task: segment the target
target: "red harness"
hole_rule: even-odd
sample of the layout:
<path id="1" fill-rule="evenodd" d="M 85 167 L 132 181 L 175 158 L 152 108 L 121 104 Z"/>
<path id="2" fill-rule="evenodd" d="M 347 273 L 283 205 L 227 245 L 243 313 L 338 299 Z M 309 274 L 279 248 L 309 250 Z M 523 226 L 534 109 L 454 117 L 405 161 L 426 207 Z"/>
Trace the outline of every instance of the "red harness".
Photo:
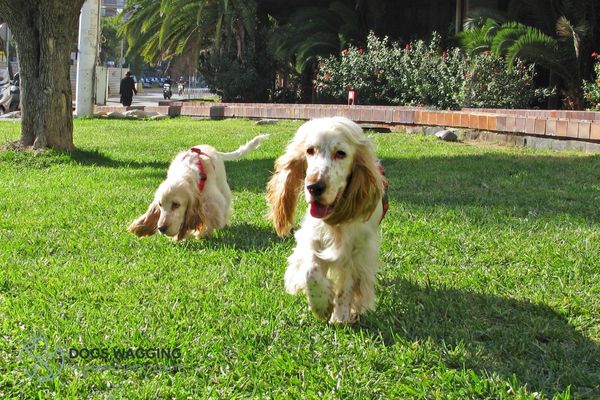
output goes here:
<path id="1" fill-rule="evenodd" d="M 202 161 L 201 155 L 203 154 L 201 150 L 201 149 L 196 148 L 194 147 L 189 150 L 193 153 L 196 153 L 198 156 L 197 165 L 198 169 L 199 177 L 198 187 L 199 191 L 203 191 L 207 177 L 205 173 L 204 168 Z"/>

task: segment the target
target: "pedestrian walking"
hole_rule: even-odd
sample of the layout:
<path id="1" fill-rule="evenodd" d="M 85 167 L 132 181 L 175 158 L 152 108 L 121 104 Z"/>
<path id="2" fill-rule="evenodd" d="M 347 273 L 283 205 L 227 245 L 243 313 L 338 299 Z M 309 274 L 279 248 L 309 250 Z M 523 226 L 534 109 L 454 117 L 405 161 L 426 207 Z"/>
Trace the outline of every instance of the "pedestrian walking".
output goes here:
<path id="1" fill-rule="evenodd" d="M 129 106 L 131 105 L 134 93 L 137 94 L 136 85 L 134 80 L 131 76 L 130 71 L 127 71 L 126 76 L 121 80 L 120 85 L 120 102 L 125 106 Z"/>

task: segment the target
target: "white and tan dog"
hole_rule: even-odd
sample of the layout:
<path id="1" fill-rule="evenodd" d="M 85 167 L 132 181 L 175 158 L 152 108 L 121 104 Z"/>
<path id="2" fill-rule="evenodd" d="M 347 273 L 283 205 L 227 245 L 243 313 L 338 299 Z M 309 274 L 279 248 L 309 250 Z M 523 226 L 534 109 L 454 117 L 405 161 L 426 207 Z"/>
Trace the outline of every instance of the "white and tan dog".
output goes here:
<path id="1" fill-rule="evenodd" d="M 259 135 L 235 151 L 227 153 L 219 152 L 210 145 L 199 145 L 178 154 L 169 167 L 166 180 L 161 183 L 155 194 L 154 199 L 145 213 L 129 225 L 128 230 L 138 236 L 144 236 L 153 235 L 156 231 L 180 241 L 191 235 L 199 239 L 209 234 L 214 230 L 228 225 L 232 210 L 231 206 L 232 194 L 227 182 L 224 161 L 237 160 L 256 148 L 269 135 Z"/>
<path id="2" fill-rule="evenodd" d="M 297 201 L 301 188 L 309 206 L 301 227 L 295 234 L 296 246 L 288 260 L 288 265 L 285 275 L 285 289 L 292 294 L 305 291 L 311 309 L 318 318 L 327 319 L 332 323 L 347 323 L 356 321 L 359 315 L 374 307 L 375 293 L 375 276 L 378 269 L 379 233 L 378 226 L 387 208 L 383 201 L 384 187 L 387 183 L 383 177 L 370 140 L 363 133 L 361 127 L 347 118 L 334 117 L 311 120 L 300 127 L 283 155 L 276 160 L 275 166 L 276 170 L 268 185 L 267 199 L 270 205 L 270 216 L 280 237 L 288 234 L 292 228 Z"/>

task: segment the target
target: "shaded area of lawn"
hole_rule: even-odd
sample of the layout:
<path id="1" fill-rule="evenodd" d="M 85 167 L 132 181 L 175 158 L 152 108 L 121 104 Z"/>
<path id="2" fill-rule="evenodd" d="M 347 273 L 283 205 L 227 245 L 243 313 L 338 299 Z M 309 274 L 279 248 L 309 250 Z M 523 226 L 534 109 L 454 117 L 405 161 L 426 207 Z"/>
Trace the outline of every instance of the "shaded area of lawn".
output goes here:
<path id="1" fill-rule="evenodd" d="M 565 317 L 546 305 L 457 289 L 422 285 L 404 278 L 380 281 L 380 299 L 377 311 L 361 324 L 359 328 L 382 338 L 387 345 L 392 345 L 398 340 L 404 344 L 428 342 L 441 354 L 449 368 L 465 368 L 477 370 L 483 373 L 496 373 L 509 380 L 514 376 L 532 391 L 541 392 L 550 398 L 557 392 L 563 392 L 573 386 L 581 396 L 597 397 L 600 393 L 600 346 L 573 327 Z"/>
<path id="2" fill-rule="evenodd" d="M 596 222 L 600 219 L 600 156 L 579 157 L 539 155 L 490 154 L 461 155 L 409 158 L 386 158 L 382 160 L 390 183 L 389 194 L 396 201 L 413 203 L 428 206 L 442 205 L 448 207 L 481 206 L 493 209 L 501 209 L 515 215 L 526 216 L 532 214 L 568 214 Z"/>

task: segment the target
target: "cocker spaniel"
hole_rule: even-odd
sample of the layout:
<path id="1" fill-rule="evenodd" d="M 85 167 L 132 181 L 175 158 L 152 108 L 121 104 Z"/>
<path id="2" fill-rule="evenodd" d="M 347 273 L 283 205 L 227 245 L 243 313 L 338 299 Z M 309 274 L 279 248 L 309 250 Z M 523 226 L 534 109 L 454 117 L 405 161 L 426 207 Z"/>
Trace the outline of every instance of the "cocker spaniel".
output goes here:
<path id="1" fill-rule="evenodd" d="M 310 120 L 300 127 L 283 155 L 275 161 L 275 172 L 268 184 L 267 200 L 270 206 L 270 217 L 279 236 L 286 236 L 292 228 L 299 191 L 303 188 L 305 198 L 309 206 L 301 227 L 295 234 L 296 246 L 288 260 L 288 265 L 285 274 L 285 287 L 288 293 L 293 294 L 304 291 L 311 309 L 317 318 L 340 324 L 355 322 L 362 313 L 374 308 L 375 294 L 375 276 L 378 269 L 379 235 L 379 224 L 388 206 L 383 196 L 387 185 L 370 140 L 364 135 L 360 126 L 343 116 Z"/>
<path id="2" fill-rule="evenodd" d="M 228 225 L 231 214 L 231 191 L 227 182 L 224 161 L 237 160 L 256 148 L 269 135 L 259 135 L 235 151 L 227 153 L 223 153 L 208 145 L 199 145 L 178 154 L 170 165 L 166 179 L 160 184 L 146 213 L 141 216 L 129 225 L 128 230 L 138 236 L 144 236 L 153 235 L 157 231 L 176 240 L 184 239 L 192 234 L 198 239 L 210 234 L 214 230 Z"/>

